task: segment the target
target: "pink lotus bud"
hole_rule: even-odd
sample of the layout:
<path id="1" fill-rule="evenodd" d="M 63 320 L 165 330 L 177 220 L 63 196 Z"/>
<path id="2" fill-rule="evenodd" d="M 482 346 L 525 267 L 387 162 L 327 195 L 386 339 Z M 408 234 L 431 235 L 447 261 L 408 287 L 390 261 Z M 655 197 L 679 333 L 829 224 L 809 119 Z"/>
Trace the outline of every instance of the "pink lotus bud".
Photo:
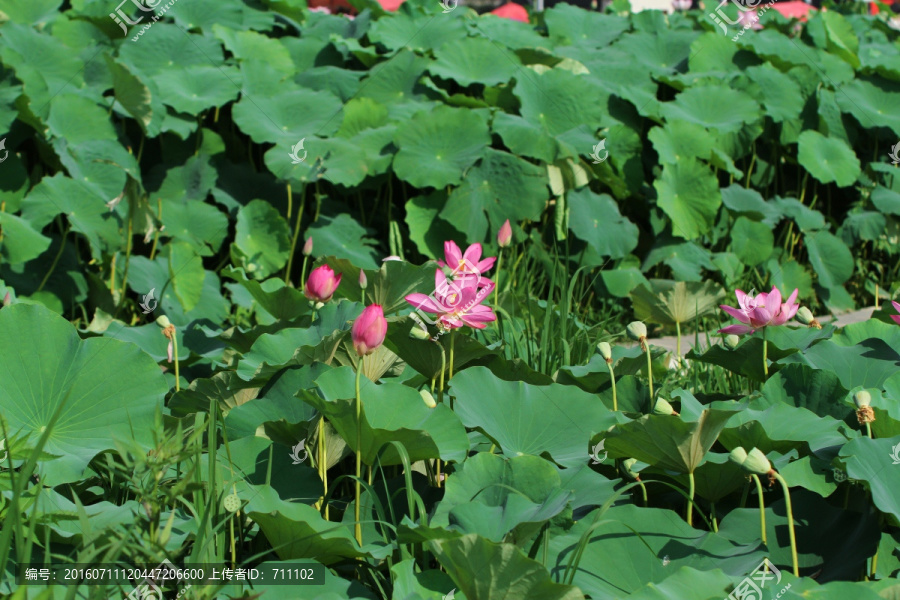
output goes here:
<path id="1" fill-rule="evenodd" d="M 334 271 L 327 265 L 323 265 L 311 271 L 304 290 L 304 294 L 309 300 L 319 302 L 328 302 L 332 297 L 339 285 L 341 280 L 341 275 L 335 276 Z"/>
<path id="2" fill-rule="evenodd" d="M 309 256 L 312 254 L 313 246 L 313 240 L 310 236 L 305 242 L 301 253 L 305 256 Z"/>
<path id="3" fill-rule="evenodd" d="M 170 338 L 170 340 L 167 346 L 167 354 L 168 362 L 171 363 L 173 362 L 173 351 L 174 345 L 172 340 Z"/>
<path id="4" fill-rule="evenodd" d="M 7 291 L 3 299 L 2 304 L 4 307 L 12 305 L 11 304 L 11 297 L 9 291 Z"/>
<path id="5" fill-rule="evenodd" d="M 354 322 L 351 330 L 351 334 L 354 348 L 359 356 L 365 356 L 372 353 L 383 344 L 387 330 L 387 324 L 381 305 L 374 304 L 366 307 L 362 313 Z"/>
<path id="6" fill-rule="evenodd" d="M 364 271 L 360 268 L 359 283 L 360 286 L 364 291 L 367 287 L 367 278 Z"/>
<path id="7" fill-rule="evenodd" d="M 509 246 L 511 242 L 512 236 L 512 232 L 511 228 L 510 221 L 507 219 L 498 231 L 497 240 L 498 245 L 501 249 Z"/>

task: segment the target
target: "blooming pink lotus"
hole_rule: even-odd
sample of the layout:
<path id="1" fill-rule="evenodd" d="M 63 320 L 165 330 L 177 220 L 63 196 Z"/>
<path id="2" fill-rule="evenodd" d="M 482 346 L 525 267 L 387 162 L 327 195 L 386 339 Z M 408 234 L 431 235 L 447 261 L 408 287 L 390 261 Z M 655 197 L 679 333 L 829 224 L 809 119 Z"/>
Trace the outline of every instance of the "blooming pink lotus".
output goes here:
<path id="1" fill-rule="evenodd" d="M 444 329 L 453 329 L 467 325 L 476 329 L 482 329 L 486 327 L 485 323 L 495 321 L 496 317 L 491 308 L 480 304 L 488 297 L 495 287 L 495 283 L 487 278 L 465 277 L 452 281 L 448 281 L 442 270 L 437 269 L 435 275 L 435 292 L 430 296 L 420 293 L 415 293 L 405 296 L 406 300 L 415 307 L 429 313 L 441 315 L 438 319 L 438 326 Z"/>
<path id="2" fill-rule="evenodd" d="M 741 335 L 754 332 L 765 327 L 782 325 L 794 316 L 800 307 L 796 302 L 798 292 L 796 288 L 786 302 L 782 303 L 782 295 L 774 285 L 769 293 L 764 292 L 752 297 L 738 289 L 735 293 L 739 304 L 739 308 L 721 305 L 722 309 L 742 323 L 744 325 L 732 325 L 719 330 L 719 333 Z"/>
<path id="3" fill-rule="evenodd" d="M 361 314 L 354 322 L 351 329 L 351 335 L 354 348 L 359 356 L 366 356 L 373 353 L 383 344 L 387 330 L 387 323 L 383 313 L 382 306 L 375 304 L 366 307 Z"/>
<path id="4" fill-rule="evenodd" d="M 304 290 L 304 294 L 309 300 L 324 303 L 329 301 L 338 287 L 341 281 L 342 275 L 335 276 L 334 271 L 327 265 L 323 265 L 311 271 Z"/>
<path id="5" fill-rule="evenodd" d="M 900 312 L 900 303 L 893 301 L 892 300 L 892 304 L 894 308 L 899 314 Z M 900 324 L 900 315 L 890 315 L 891 319 L 892 319 L 899 324 Z"/>
<path id="6" fill-rule="evenodd" d="M 455 242 L 447 240 L 444 244 L 445 258 L 446 262 L 442 261 L 437 261 L 442 266 L 446 266 L 453 270 L 454 274 L 483 274 L 492 268 L 496 260 L 496 257 L 492 257 L 481 260 L 482 250 L 482 246 L 479 242 L 469 246 L 463 254 Z"/>

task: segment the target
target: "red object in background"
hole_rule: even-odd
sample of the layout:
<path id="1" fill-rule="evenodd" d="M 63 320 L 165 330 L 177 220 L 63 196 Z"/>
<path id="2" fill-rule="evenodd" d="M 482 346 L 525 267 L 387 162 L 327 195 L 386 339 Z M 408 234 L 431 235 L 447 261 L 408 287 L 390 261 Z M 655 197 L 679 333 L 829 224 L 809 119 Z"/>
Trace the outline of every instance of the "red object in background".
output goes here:
<path id="1" fill-rule="evenodd" d="M 879 10 L 875 2 L 870 2 L 870 15 L 875 15 L 879 14 Z M 894 0 L 878 0 L 887 5 L 892 5 L 895 3 Z"/>
<path id="2" fill-rule="evenodd" d="M 500 17 L 527 23 L 529 22 L 528 14 L 526 9 L 520 5 L 513 3 L 507 3 L 490 12 L 493 14 Z"/>
<path id="3" fill-rule="evenodd" d="M 346 0 L 308 0 L 308 8 L 326 8 L 330 10 L 331 14 L 335 14 L 339 12 L 348 12 L 354 14 L 357 12 Z M 339 9 L 344 9 L 343 11 Z"/>
<path id="4" fill-rule="evenodd" d="M 399 9 L 400 5 L 406 1 L 404 0 L 378 0 L 379 3 L 384 10 L 393 12 Z"/>
<path id="5" fill-rule="evenodd" d="M 806 22 L 808 13 L 816 10 L 814 7 L 801 1 L 790 1 L 788 2 L 777 2 L 772 8 L 787 18 L 797 18 L 801 21 Z"/>

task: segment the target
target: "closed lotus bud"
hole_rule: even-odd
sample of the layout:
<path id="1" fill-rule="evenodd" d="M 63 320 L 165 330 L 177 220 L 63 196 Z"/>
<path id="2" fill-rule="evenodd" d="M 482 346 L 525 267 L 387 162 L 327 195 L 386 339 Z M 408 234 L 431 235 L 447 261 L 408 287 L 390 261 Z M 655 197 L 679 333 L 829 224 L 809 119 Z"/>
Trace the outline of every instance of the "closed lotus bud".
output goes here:
<path id="1" fill-rule="evenodd" d="M 437 404 L 434 398 L 431 393 L 427 390 L 423 389 L 424 390 L 420 390 L 420 394 L 425 404 L 430 408 L 436 408 Z"/>
<path id="2" fill-rule="evenodd" d="M 807 325 L 811 328 L 816 328 L 821 329 L 822 327 L 820 323 L 815 318 L 811 312 L 807 307 L 801 307 L 798 311 L 796 315 L 797 320 L 801 323 Z"/>
<path id="3" fill-rule="evenodd" d="M 338 287 L 343 276 L 339 274 L 336 278 L 334 271 L 327 265 L 323 265 L 311 271 L 304 289 L 304 294 L 309 300 L 324 303 L 329 301 Z"/>
<path id="4" fill-rule="evenodd" d="M 626 332 L 629 338 L 636 341 L 641 341 L 647 338 L 647 330 L 645 324 L 639 321 L 636 321 L 629 324 L 626 329 Z"/>
<path id="5" fill-rule="evenodd" d="M 654 406 L 653 410 L 653 414 L 660 415 L 673 415 L 677 414 L 671 404 L 666 400 L 662 398 L 658 398 Z"/>
<path id="6" fill-rule="evenodd" d="M 630 478 L 635 480 L 639 480 L 639 474 L 631 469 L 636 464 L 637 460 L 633 458 L 629 458 L 621 462 L 620 468 L 621 472 Z"/>
<path id="7" fill-rule="evenodd" d="M 501 249 L 509 246 L 511 242 L 512 236 L 512 232 L 510 222 L 508 218 L 498 231 L 497 240 L 498 245 Z"/>
<path id="8" fill-rule="evenodd" d="M 9 291 L 7 291 L 3 298 L 2 305 L 5 307 L 10 306 L 12 302 L 11 301 L 11 297 Z"/>
<path id="9" fill-rule="evenodd" d="M 749 472 L 759 475 L 767 475 L 773 470 L 770 462 L 766 456 L 759 449 L 754 447 L 747 455 L 747 459 L 743 462 L 743 468 Z"/>
<path id="10" fill-rule="evenodd" d="M 305 256 L 311 256 L 313 249 L 313 240 L 310 236 L 305 242 L 301 252 Z"/>
<path id="11" fill-rule="evenodd" d="M 164 329 L 168 328 L 171 324 L 169 320 L 165 315 L 160 315 L 156 320 L 157 325 L 162 328 Z"/>
<path id="12" fill-rule="evenodd" d="M 740 338 L 734 334 L 730 334 L 725 337 L 724 341 L 724 345 L 728 348 L 732 350 L 738 346 L 740 342 Z"/>
<path id="13" fill-rule="evenodd" d="M 361 288 L 361 289 L 365 290 L 367 287 L 367 278 L 364 271 L 360 268 L 359 280 L 359 284 Z"/>
<path id="14" fill-rule="evenodd" d="M 354 348 L 359 356 L 365 356 L 373 353 L 383 344 L 387 330 L 387 323 L 380 305 L 374 304 L 366 307 L 361 314 L 354 322 L 351 329 L 351 335 Z"/>
<path id="15" fill-rule="evenodd" d="M 609 343 L 605 342 L 601 342 L 597 344 L 597 348 L 600 354 L 605 360 L 608 364 L 612 362 L 611 355 L 611 347 Z"/>
<path id="16" fill-rule="evenodd" d="M 860 390 L 854 394 L 853 398 L 856 405 L 859 409 L 865 408 L 870 406 L 871 400 L 871 395 L 868 391 L 864 390 Z"/>
<path id="17" fill-rule="evenodd" d="M 748 453 L 744 448 L 739 446 L 735 448 L 730 452 L 729 456 L 729 460 L 739 466 L 743 468 L 743 464 L 747 459 Z"/>

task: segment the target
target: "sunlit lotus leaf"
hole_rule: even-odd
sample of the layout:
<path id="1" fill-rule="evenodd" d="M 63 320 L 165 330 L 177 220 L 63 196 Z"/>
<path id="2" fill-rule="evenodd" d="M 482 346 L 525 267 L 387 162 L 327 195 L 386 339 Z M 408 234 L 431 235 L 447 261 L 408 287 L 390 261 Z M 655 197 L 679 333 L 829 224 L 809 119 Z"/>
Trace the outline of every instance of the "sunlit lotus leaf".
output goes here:
<path id="1" fill-rule="evenodd" d="M 802 133 L 799 138 L 798 160 L 803 167 L 822 183 L 829 183 L 834 182 L 840 187 L 846 187 L 852 185 L 860 175 L 860 163 L 853 151 L 846 143 L 839 139 L 826 137 L 815 131 L 809 130 Z"/>
<path id="2" fill-rule="evenodd" d="M 675 323 L 687 323 L 712 311 L 721 303 L 725 296 L 725 291 L 711 281 L 699 282 L 681 282 L 654 279 L 650 281 L 650 288 L 641 286 L 632 291 L 631 295 L 634 302 L 635 315 L 637 319 L 664 325 L 675 325 Z"/>

